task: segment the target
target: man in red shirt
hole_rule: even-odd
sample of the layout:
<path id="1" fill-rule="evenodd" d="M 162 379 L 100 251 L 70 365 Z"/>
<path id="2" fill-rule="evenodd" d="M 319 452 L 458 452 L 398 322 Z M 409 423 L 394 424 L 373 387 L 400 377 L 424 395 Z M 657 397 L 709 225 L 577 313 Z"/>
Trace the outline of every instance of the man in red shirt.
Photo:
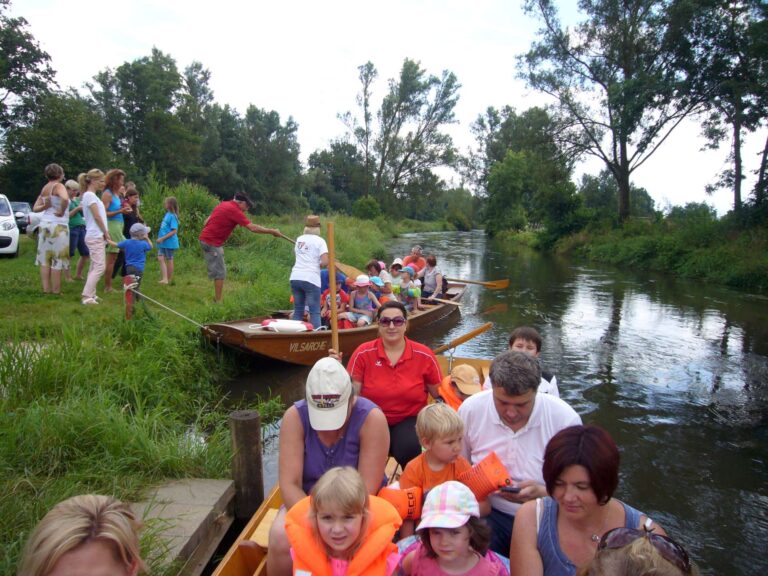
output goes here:
<path id="1" fill-rule="evenodd" d="M 218 302 L 222 301 L 223 288 L 226 271 L 224 260 L 223 245 L 229 237 L 236 226 L 242 226 L 247 228 L 252 232 L 260 234 L 270 234 L 276 237 L 282 237 L 278 229 L 265 228 L 251 222 L 245 214 L 246 210 L 252 206 L 252 201 L 243 192 L 237 192 L 232 201 L 224 201 L 217 205 L 205 222 L 199 238 L 203 251 L 208 271 L 208 277 L 214 280 L 215 296 L 213 301 Z"/>

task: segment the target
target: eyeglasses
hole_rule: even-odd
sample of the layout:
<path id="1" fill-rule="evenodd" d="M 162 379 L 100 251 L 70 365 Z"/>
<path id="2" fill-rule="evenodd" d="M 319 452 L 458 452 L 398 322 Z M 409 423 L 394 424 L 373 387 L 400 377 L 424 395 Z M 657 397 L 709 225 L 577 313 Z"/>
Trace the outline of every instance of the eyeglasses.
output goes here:
<path id="1" fill-rule="evenodd" d="M 379 318 L 379 325 L 386 327 L 393 325 L 396 327 L 402 327 L 406 322 L 406 318 L 399 316 L 394 318 L 384 317 Z"/>
<path id="2" fill-rule="evenodd" d="M 612 549 L 621 548 L 633 542 L 639 538 L 646 537 L 663 558 L 674 565 L 686 574 L 691 574 L 691 564 L 690 559 L 686 551 L 678 544 L 670 538 L 659 534 L 653 534 L 650 530 L 644 529 L 641 530 L 632 528 L 621 527 L 610 530 L 603 535 L 598 545 L 598 551 L 605 549 Z"/>

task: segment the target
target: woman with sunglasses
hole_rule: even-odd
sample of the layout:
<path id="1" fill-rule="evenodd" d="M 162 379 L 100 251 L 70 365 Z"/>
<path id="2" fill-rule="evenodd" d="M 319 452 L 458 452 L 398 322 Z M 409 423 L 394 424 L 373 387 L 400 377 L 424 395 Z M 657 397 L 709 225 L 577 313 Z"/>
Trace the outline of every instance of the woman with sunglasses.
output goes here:
<path id="1" fill-rule="evenodd" d="M 593 558 L 603 535 L 616 527 L 653 530 L 654 534 L 665 535 L 665 531 L 642 513 L 612 497 L 618 484 L 619 452 L 615 443 L 608 433 L 600 427 L 589 425 L 565 428 L 552 437 L 545 450 L 542 472 L 549 497 L 527 502 L 517 512 L 513 529 L 510 552 L 511 576 L 575 576 L 578 567 L 588 564 Z"/>
<path id="2" fill-rule="evenodd" d="M 614 576 L 618 574 L 629 576 L 641 576 L 647 574 L 658 576 L 697 576 L 699 572 L 698 568 L 690 559 L 685 549 L 672 539 L 649 531 L 630 528 L 616 528 L 604 534 L 598 546 L 597 552 L 590 564 L 579 569 L 576 576 Z"/>
<path id="3" fill-rule="evenodd" d="M 377 339 L 360 345 L 351 356 L 347 368 L 355 388 L 361 396 L 369 399 L 381 408 L 387 420 L 390 434 L 390 453 L 402 467 L 421 453 L 421 447 L 415 429 L 416 415 L 426 405 L 428 393 L 437 399 L 442 376 L 435 355 L 429 348 L 406 338 L 407 322 L 407 312 L 404 305 L 397 301 L 387 301 L 378 310 L 376 316 L 379 326 Z"/>

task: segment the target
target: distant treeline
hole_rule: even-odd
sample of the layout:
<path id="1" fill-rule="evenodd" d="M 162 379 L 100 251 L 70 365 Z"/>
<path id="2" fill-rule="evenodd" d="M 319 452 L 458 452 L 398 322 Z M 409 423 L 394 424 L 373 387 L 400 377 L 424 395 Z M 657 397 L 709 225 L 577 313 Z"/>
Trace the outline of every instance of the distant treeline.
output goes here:
<path id="1" fill-rule="evenodd" d="M 397 76 L 388 80 L 380 101 L 373 98 L 379 77 L 373 62 L 359 66 L 358 109 L 338 113 L 347 132 L 301 163 L 297 121 L 251 104 L 242 112 L 215 101 L 210 85 L 211 72 L 197 61 L 180 71 L 174 58 L 155 47 L 149 56 L 98 72 L 82 91 L 57 89 L 54 70 L 23 19 L 8 16 L 9 0 L 0 0 L 0 131 L 0 188 L 13 199 L 32 199 L 41 187 L 43 166 L 55 160 L 72 177 L 92 167 L 121 167 L 141 185 L 151 172 L 172 186 L 184 181 L 204 186 L 221 198 L 241 189 L 252 197 L 261 213 L 342 212 L 358 216 L 444 220 L 461 230 L 483 225 L 490 233 L 529 229 L 537 230 L 543 247 L 597 222 L 620 225 L 631 217 L 656 218 L 657 211 L 647 191 L 634 187 L 630 179 L 684 117 L 697 115 L 711 146 L 730 143 L 732 164 L 711 186 L 732 189 L 734 213 L 758 209 L 765 203 L 768 145 L 758 160 L 741 158 L 741 141 L 746 133 L 765 130 L 768 107 L 768 7 L 758 0 L 601 0 L 583 5 L 584 21 L 568 29 L 561 25 L 552 0 L 526 0 L 524 8 L 545 24 L 528 52 L 518 56 L 518 73 L 532 88 L 552 96 L 552 106 L 521 111 L 489 108 L 470 126 L 477 145 L 461 154 L 444 128 L 453 123 L 461 86 L 452 71 L 430 74 L 415 60 L 405 59 Z M 573 165 L 586 156 L 599 157 L 606 165 L 602 172 L 573 183 Z M 449 184 L 437 175 L 447 166 L 460 174 L 460 184 Z M 758 175 L 753 189 L 743 193 L 742 182 L 751 169 Z"/>

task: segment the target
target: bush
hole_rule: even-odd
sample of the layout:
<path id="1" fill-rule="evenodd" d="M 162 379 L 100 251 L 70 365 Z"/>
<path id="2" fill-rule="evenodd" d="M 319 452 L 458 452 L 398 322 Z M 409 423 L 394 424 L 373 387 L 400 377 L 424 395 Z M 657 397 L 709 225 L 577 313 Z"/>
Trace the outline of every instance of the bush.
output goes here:
<path id="1" fill-rule="evenodd" d="M 174 196 L 178 200 L 180 213 L 179 218 L 179 239 L 182 247 L 195 247 L 198 243 L 198 238 L 204 223 L 220 200 L 209 192 L 205 187 L 187 182 L 183 182 L 177 186 L 170 187 L 159 181 L 154 174 L 150 174 L 145 189 L 141 191 L 141 212 L 146 224 L 151 227 L 156 239 L 159 227 L 165 214 L 164 201 L 165 197 Z"/>
<path id="2" fill-rule="evenodd" d="M 354 217 L 366 220 L 375 220 L 381 213 L 381 208 L 379 202 L 373 197 L 368 196 L 366 197 L 362 197 L 355 201 L 352 208 L 352 213 Z"/>

